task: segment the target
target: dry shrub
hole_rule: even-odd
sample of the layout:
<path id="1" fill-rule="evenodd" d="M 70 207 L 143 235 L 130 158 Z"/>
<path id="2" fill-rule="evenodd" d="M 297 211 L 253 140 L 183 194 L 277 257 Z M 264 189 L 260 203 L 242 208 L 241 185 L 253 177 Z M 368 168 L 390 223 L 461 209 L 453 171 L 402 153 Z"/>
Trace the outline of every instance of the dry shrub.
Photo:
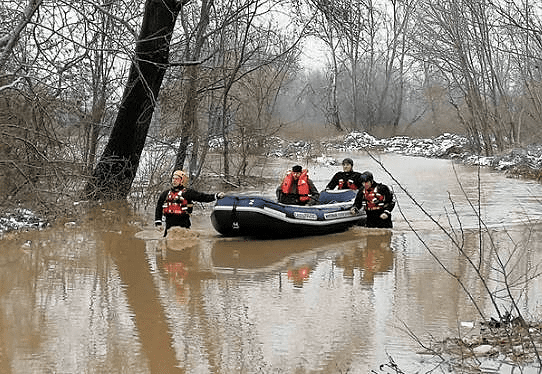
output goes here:
<path id="1" fill-rule="evenodd" d="M 68 157 L 67 147 L 70 143 L 59 138 L 56 130 L 61 126 L 55 118 L 56 102 L 45 94 L 35 91 L 32 96 L 25 95 L 22 91 L 4 90 L 0 98 L 0 131 L 2 135 L 0 139 L 0 200 L 4 211 L 21 205 L 50 215 L 52 207 L 57 206 L 59 201 L 73 194 L 73 186 L 74 162 L 73 157 Z"/>

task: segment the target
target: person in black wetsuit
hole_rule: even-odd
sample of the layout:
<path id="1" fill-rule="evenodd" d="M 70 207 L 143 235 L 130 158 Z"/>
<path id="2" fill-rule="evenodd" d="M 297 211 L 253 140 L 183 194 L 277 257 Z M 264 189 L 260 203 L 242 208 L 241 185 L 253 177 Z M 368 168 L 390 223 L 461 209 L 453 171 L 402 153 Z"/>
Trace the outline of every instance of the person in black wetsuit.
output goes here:
<path id="1" fill-rule="evenodd" d="M 361 173 L 353 171 L 353 160 L 349 158 L 345 158 L 342 162 L 343 171 L 336 173 L 328 184 L 325 189 L 332 190 L 336 187 L 339 189 L 348 189 L 357 190 L 362 188 L 361 179 Z"/>
<path id="2" fill-rule="evenodd" d="M 395 199 L 393 193 L 388 186 L 374 181 L 373 174 L 367 171 L 362 174 L 362 187 L 358 192 L 353 205 L 351 208 L 353 214 L 356 214 L 363 207 L 367 215 L 365 226 L 373 228 L 392 228 L 391 212 L 395 205 Z"/>

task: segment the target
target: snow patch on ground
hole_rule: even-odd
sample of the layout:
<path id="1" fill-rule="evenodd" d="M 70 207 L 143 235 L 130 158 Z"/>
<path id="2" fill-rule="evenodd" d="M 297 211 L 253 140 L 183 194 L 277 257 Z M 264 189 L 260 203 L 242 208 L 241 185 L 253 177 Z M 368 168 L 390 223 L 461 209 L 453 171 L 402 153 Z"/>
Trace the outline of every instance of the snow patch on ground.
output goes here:
<path id="1" fill-rule="evenodd" d="M 11 231 L 30 228 L 35 229 L 41 229 L 47 225 L 46 221 L 36 215 L 31 211 L 27 209 L 16 209 L 16 210 L 9 212 L 4 213 L 0 218 L 0 234 Z"/>

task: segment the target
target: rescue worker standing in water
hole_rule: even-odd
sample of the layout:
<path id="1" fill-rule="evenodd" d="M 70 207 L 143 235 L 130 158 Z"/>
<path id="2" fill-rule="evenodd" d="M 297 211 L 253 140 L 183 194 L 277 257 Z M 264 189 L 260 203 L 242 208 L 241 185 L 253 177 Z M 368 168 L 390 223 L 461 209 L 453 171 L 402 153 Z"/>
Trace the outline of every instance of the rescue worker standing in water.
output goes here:
<path id="1" fill-rule="evenodd" d="M 345 158 L 342 162 L 343 171 L 336 173 L 328 184 L 327 183 L 326 189 L 333 190 L 336 186 L 339 190 L 344 189 L 348 189 L 357 190 L 362 188 L 361 173 L 353 171 L 353 160 L 349 158 Z"/>
<path id="2" fill-rule="evenodd" d="M 308 176 L 308 171 L 302 169 L 301 165 L 295 165 L 287 174 L 284 178 L 281 184 L 277 189 L 277 197 L 279 202 L 284 204 L 299 205 L 314 205 L 318 203 L 319 193 L 311 179 Z"/>
<path id="3" fill-rule="evenodd" d="M 359 190 L 351 210 L 354 215 L 363 207 L 367 216 L 365 226 L 373 228 L 392 228 L 391 212 L 395 205 L 393 193 L 385 184 L 375 182 L 372 173 L 368 171 L 361 174 L 362 186 Z"/>
<path id="4" fill-rule="evenodd" d="M 188 228 L 191 226 L 190 215 L 193 209 L 193 201 L 204 202 L 210 202 L 223 198 L 225 193 L 221 192 L 214 194 L 210 194 L 199 192 L 193 189 L 186 187 L 189 179 L 188 175 L 182 170 L 176 170 L 172 176 L 172 187 L 162 192 L 158 199 L 155 212 L 155 226 L 162 230 L 162 217 L 165 216 L 165 226 L 164 236 L 167 236 L 167 231 L 170 227 L 177 226 Z"/>

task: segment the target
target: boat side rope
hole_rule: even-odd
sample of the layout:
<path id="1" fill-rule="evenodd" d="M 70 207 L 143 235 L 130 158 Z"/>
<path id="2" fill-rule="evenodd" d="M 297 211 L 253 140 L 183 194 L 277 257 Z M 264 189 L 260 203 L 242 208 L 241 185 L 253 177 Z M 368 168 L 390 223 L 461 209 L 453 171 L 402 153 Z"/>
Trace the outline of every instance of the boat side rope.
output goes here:
<path id="1" fill-rule="evenodd" d="M 239 224 L 238 220 L 237 207 L 239 201 L 239 197 L 235 197 L 235 200 L 233 204 L 231 213 L 232 219 L 232 228 L 235 230 L 239 230 Z"/>

